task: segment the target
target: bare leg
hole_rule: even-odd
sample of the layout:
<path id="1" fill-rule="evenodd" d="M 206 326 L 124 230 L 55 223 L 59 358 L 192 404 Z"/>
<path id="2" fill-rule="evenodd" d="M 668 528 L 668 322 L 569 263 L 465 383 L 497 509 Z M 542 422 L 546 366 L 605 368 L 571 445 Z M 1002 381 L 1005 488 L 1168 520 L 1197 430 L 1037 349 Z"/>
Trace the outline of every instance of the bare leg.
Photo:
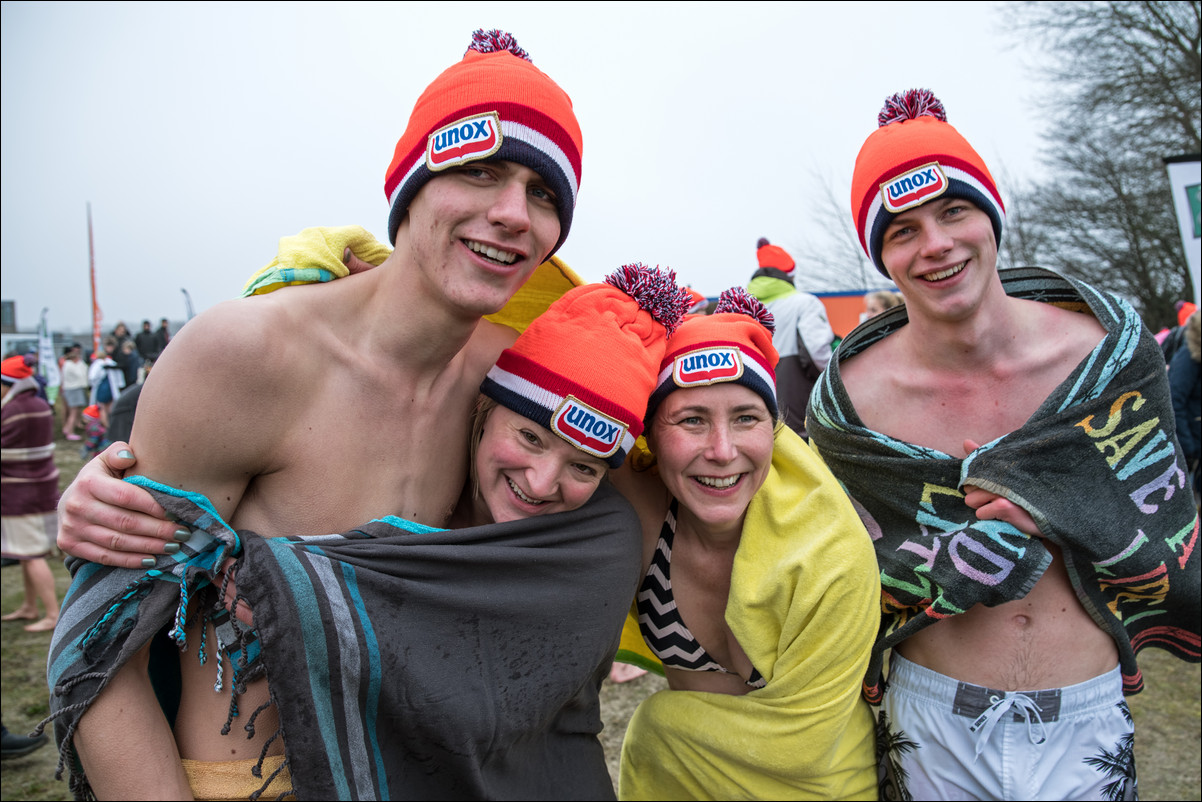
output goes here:
<path id="1" fill-rule="evenodd" d="M 636 666 L 619 662 L 615 662 L 611 669 L 610 676 L 610 680 L 615 683 L 623 683 L 637 678 L 647 674 L 646 670 Z"/>
<path id="2" fill-rule="evenodd" d="M 27 620 L 35 620 L 37 617 L 37 610 L 36 606 L 28 608 L 24 602 L 21 606 L 11 613 L 0 616 L 0 620 L 4 621 Z"/>
<path id="3" fill-rule="evenodd" d="M 36 600 L 36 596 L 33 592 L 29 576 L 27 572 L 28 560 L 22 560 L 21 565 L 24 588 L 24 596 L 22 604 L 13 612 L 2 616 L 0 620 L 5 621 L 28 620 L 36 620 L 38 616 L 38 610 Z"/>
<path id="4" fill-rule="evenodd" d="M 23 562 L 22 567 L 24 572 L 26 604 L 31 605 L 36 614 L 36 603 L 34 599 L 40 600 L 46 611 L 45 617 L 25 627 L 26 631 L 35 632 L 52 630 L 56 625 L 59 613 L 59 605 L 55 588 L 55 580 L 48 563 L 44 557 Z"/>

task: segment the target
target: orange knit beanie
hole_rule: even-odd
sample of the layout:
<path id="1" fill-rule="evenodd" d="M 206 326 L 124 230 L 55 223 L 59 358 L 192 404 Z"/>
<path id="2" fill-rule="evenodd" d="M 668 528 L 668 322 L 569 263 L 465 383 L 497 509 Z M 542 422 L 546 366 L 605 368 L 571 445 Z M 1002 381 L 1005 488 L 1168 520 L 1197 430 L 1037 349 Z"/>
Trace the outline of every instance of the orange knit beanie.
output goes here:
<path id="1" fill-rule="evenodd" d="M 667 338 L 674 332 L 691 301 L 689 294 L 675 283 L 675 274 L 634 264 L 619 269 L 600 284 L 589 284 L 570 290 L 531 323 L 510 349 L 503 352 L 481 386 L 481 392 L 514 411 L 547 428 L 582 451 L 606 460 L 611 467 L 619 467 L 641 431 L 648 398 L 654 389 Z"/>
<path id="2" fill-rule="evenodd" d="M 13 384 L 22 379 L 27 378 L 33 375 L 33 369 L 26 361 L 24 355 L 15 355 L 7 358 L 0 362 L 0 376 L 6 384 Z"/>
<path id="3" fill-rule="evenodd" d="M 646 418 L 649 423 L 658 406 L 671 393 L 679 389 L 729 382 L 747 387 L 761 396 L 774 420 L 779 414 L 775 389 L 775 367 L 778 361 L 778 353 L 772 342 L 773 317 L 763 304 L 740 287 L 734 287 L 722 292 L 713 315 L 689 315 L 674 336 L 660 368 L 655 390 L 648 404 Z"/>
<path id="4" fill-rule="evenodd" d="M 1000 244 L 1005 217 L 1005 210 L 994 180 L 982 159 L 957 130 L 948 123 L 942 103 L 928 90 L 910 90 L 890 96 L 878 116 L 878 129 L 867 138 L 857 157 L 852 181 L 851 208 L 861 245 L 882 274 L 889 276 L 880 258 L 885 229 L 899 213 L 939 197 L 967 199 L 988 215 L 992 221 L 996 244 Z"/>
<path id="5" fill-rule="evenodd" d="M 757 243 L 757 260 L 760 268 L 774 268 L 786 273 L 793 272 L 795 265 L 794 259 L 782 248 L 771 244 L 767 238 L 761 237 Z"/>
<path id="6" fill-rule="evenodd" d="M 556 198 L 560 223 L 560 236 L 551 254 L 561 246 L 570 228 L 581 175 L 582 136 L 569 97 L 557 84 L 533 65 L 528 55 L 507 32 L 478 30 L 473 33 L 473 41 L 462 60 L 446 70 L 433 81 L 418 99 L 386 173 L 385 193 L 390 202 L 389 237 L 392 244 L 409 205 L 421 187 L 440 171 L 469 162 L 486 159 L 510 161 L 528 167 L 540 175 Z"/>

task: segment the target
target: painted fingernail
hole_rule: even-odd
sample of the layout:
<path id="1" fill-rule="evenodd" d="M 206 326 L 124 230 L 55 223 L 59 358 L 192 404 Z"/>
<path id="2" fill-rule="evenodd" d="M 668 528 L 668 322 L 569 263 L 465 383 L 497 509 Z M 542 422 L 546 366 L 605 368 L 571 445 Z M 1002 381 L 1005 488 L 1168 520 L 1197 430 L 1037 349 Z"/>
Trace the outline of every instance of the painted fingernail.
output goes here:
<path id="1" fill-rule="evenodd" d="M 124 450 L 119 451 L 117 455 L 119 458 L 126 459 L 134 459 L 134 456 L 131 451 L 122 449 Z"/>
<path id="2" fill-rule="evenodd" d="M 167 521 L 174 522 L 179 522 L 179 519 L 177 515 L 169 511 L 165 511 L 165 516 Z"/>
<path id="3" fill-rule="evenodd" d="M 147 557 L 142 559 L 141 563 L 143 568 L 149 569 L 154 567 L 156 563 L 155 558 Z"/>
<path id="4" fill-rule="evenodd" d="M 184 542 L 190 539 L 192 534 L 190 530 L 180 528 L 173 533 L 173 536 L 176 541 Z"/>
<path id="5" fill-rule="evenodd" d="M 179 543 L 172 543 L 174 542 L 164 544 L 163 549 L 166 554 L 170 555 L 175 554 L 179 552 L 181 547 Z"/>
<path id="6" fill-rule="evenodd" d="M 349 264 L 351 256 L 351 250 L 349 247 L 345 247 L 342 260 L 344 264 Z"/>

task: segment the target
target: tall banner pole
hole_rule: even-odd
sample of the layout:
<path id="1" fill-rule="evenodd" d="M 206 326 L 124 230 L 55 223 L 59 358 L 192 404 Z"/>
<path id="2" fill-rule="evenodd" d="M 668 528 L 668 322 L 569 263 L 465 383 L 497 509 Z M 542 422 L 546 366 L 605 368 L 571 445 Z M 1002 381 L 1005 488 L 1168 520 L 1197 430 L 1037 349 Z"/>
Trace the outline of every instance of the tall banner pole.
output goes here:
<path id="1" fill-rule="evenodd" d="M 102 314 L 97 299 L 96 276 L 92 220 L 90 202 L 87 206 L 90 278 L 92 309 L 92 355 L 100 353 L 101 331 Z"/>

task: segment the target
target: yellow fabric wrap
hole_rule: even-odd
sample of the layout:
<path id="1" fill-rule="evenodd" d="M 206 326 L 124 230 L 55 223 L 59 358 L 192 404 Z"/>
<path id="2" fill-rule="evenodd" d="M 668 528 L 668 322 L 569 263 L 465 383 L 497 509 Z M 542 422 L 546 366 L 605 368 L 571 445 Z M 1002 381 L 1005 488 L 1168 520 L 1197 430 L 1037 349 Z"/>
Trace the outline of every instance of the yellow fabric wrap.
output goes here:
<path id="1" fill-rule="evenodd" d="M 341 259 L 347 246 L 353 254 L 364 261 L 379 266 L 392 251 L 361 226 L 306 228 L 296 235 L 280 238 L 278 254 L 269 264 L 257 271 L 245 284 L 241 293 L 243 297 L 268 293 L 285 286 L 323 282 L 347 276 L 350 272 Z M 540 314 L 567 291 L 586 282 L 558 257 L 554 256 L 535 269 L 530 278 L 500 311 L 485 318 L 490 321 L 511 327 L 521 333 Z"/>
<path id="2" fill-rule="evenodd" d="M 247 296 L 267 293 L 285 286 L 328 281 L 348 275 L 350 271 L 341 259 L 347 246 L 359 258 L 374 265 L 380 265 L 391 252 L 389 248 L 378 241 L 365 229 L 359 226 L 306 228 L 296 235 L 280 238 L 278 254 L 270 263 L 255 273 L 243 287 L 242 296 Z"/>
<path id="3" fill-rule="evenodd" d="M 619 799 L 877 799 L 873 715 L 859 692 L 880 618 L 880 584 L 871 540 L 845 493 L 821 461 L 797 435 L 784 426 L 777 434 L 770 473 L 749 507 L 734 564 L 726 620 L 751 661 L 767 681 L 766 686 L 741 696 L 690 691 L 662 690 L 643 701 L 631 719 L 622 749 Z"/>
<path id="4" fill-rule="evenodd" d="M 182 759 L 182 764 L 196 800 L 248 800 L 254 798 L 273 799 L 296 800 L 295 794 L 290 793 L 291 783 L 290 773 L 287 766 L 282 767 L 284 755 L 264 757 L 260 777 L 253 776 L 252 769 L 260 762 L 256 759 L 224 761 L 205 761 Z M 271 777 L 271 783 L 264 789 L 264 781 Z"/>
<path id="5" fill-rule="evenodd" d="M 556 300 L 569 290 L 587 283 L 557 256 L 553 256 L 538 267 L 528 280 L 499 312 L 485 316 L 486 320 L 508 326 L 522 333 L 534 319 L 541 314 Z"/>

